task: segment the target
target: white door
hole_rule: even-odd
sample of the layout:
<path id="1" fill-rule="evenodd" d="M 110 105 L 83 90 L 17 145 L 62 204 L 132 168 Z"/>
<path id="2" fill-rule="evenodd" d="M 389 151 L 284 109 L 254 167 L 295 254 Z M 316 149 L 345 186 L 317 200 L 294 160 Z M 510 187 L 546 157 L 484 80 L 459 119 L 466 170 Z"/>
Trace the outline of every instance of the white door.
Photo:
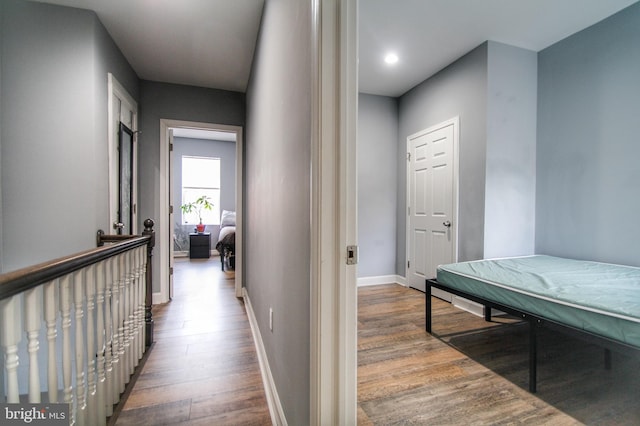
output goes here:
<path id="1" fill-rule="evenodd" d="M 109 159 L 109 191 L 110 226 L 111 233 L 137 234 L 137 164 L 138 118 L 137 103 L 111 73 L 108 73 L 108 117 L 109 127 L 108 131 Z"/>
<path id="2" fill-rule="evenodd" d="M 408 158 L 407 177 L 407 211 L 408 215 L 407 238 L 407 281 L 409 286 L 424 291 L 426 287 L 425 280 L 436 276 L 437 265 L 455 262 L 457 257 L 457 143 L 458 121 L 457 117 L 408 137 L 407 142 Z"/>

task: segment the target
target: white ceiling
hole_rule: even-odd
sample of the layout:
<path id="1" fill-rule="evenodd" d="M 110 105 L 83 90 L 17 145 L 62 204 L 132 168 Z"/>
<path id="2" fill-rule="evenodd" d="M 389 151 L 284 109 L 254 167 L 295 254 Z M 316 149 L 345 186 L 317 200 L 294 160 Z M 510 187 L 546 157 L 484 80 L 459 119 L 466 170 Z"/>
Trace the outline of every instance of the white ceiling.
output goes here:
<path id="1" fill-rule="evenodd" d="M 486 40 L 491 40 L 538 51 L 616 12 L 639 0 L 359 0 L 359 83 L 361 92 L 390 96 L 399 96 Z M 34 0 L 94 10 L 140 78 L 148 80 L 246 92 L 264 0 Z M 393 67 L 386 66 L 382 59 L 387 50 L 395 50 L 400 61 Z"/>
<path id="2" fill-rule="evenodd" d="M 42 2 L 93 10 L 140 78 L 147 80 L 246 92 L 263 6 L 264 0 L 33 0 Z"/>
<path id="3" fill-rule="evenodd" d="M 535 51 L 539 51 L 595 23 L 636 2 L 636 0 L 396 0 L 359 0 L 359 87 L 361 92 L 397 97 L 487 40 L 491 40 Z M 387 51 L 395 51 L 400 60 L 392 67 L 386 65 L 382 59 Z"/>

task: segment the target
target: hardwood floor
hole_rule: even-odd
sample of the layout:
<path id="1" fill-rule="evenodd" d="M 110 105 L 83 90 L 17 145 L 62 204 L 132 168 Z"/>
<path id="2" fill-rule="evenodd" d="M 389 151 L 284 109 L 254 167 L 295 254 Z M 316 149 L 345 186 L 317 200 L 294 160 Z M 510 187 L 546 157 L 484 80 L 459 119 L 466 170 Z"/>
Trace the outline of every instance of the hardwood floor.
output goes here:
<path id="1" fill-rule="evenodd" d="M 234 271 L 221 272 L 219 258 L 197 260 L 176 259 L 174 271 L 174 297 L 172 302 L 154 307 L 155 344 L 115 424 L 120 425 L 159 425 L 163 424 L 200 425 L 267 425 L 271 423 L 252 335 L 243 302 L 234 295 Z"/>
<path id="2" fill-rule="evenodd" d="M 640 359 L 613 354 L 613 370 L 604 370 L 602 349 L 548 330 L 540 332 L 538 380 L 538 393 L 534 395 L 527 391 L 528 370 L 527 327 L 511 318 L 499 318 L 490 323 L 434 298 L 434 338 L 424 331 L 424 293 L 397 285 L 359 288 L 358 339 L 358 421 L 359 425 L 419 424 L 438 425 L 461 424 L 554 424 L 640 425 Z"/>
<path id="3" fill-rule="evenodd" d="M 601 349 L 549 331 L 541 332 L 538 391 L 534 396 L 527 391 L 528 365 L 526 326 L 510 318 L 498 318 L 490 323 L 434 298 L 434 337 L 424 332 L 424 293 L 397 285 L 385 285 L 359 288 L 358 332 L 358 425 L 418 424 L 425 425 L 554 424 L 640 425 L 640 360 L 613 354 L 613 370 L 604 370 Z M 155 344 L 115 425 L 267 425 L 271 423 L 251 332 L 243 302 L 234 296 L 234 272 L 221 272 L 218 260 L 180 260 L 175 264 L 175 294 L 172 303 L 154 307 Z"/>

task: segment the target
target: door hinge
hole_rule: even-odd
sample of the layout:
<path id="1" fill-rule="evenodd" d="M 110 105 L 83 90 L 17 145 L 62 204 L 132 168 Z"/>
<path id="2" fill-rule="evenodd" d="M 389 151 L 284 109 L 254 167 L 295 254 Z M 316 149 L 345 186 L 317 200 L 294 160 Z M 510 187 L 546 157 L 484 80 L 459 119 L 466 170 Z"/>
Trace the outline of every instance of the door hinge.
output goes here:
<path id="1" fill-rule="evenodd" d="M 407 161 L 411 161 L 411 153 L 409 152 L 407 152 Z"/>
<path id="2" fill-rule="evenodd" d="M 347 257 L 346 264 L 349 265 L 354 265 L 358 263 L 358 246 L 356 245 L 349 245 L 351 246 L 347 246 Z"/>
<path id="3" fill-rule="evenodd" d="M 169 144 L 169 151 L 172 152 L 173 150 L 173 144 Z"/>
<path id="4" fill-rule="evenodd" d="M 174 213 L 173 211 L 173 207 L 171 204 L 169 207 L 169 214 L 173 214 Z"/>
<path id="5" fill-rule="evenodd" d="M 171 267 L 169 269 L 169 274 L 172 275 L 174 274 L 174 269 L 175 268 Z"/>
<path id="6" fill-rule="evenodd" d="M 410 269 L 410 261 L 407 261 L 407 268 Z"/>

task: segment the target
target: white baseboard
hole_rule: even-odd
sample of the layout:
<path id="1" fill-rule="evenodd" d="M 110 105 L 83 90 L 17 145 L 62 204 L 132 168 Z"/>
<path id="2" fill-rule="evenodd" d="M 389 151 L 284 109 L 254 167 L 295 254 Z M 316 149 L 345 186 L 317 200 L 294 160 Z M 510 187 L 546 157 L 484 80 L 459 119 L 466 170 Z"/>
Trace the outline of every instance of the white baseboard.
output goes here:
<path id="1" fill-rule="evenodd" d="M 243 297 L 257 352 L 258 359 L 262 377 L 267 401 L 273 425 L 280 426 L 287 426 L 286 418 L 278 395 L 276 386 L 271 373 L 266 352 L 257 322 L 246 288 L 242 287 Z"/>
<path id="2" fill-rule="evenodd" d="M 451 302 L 453 306 L 471 313 L 477 316 L 484 317 L 485 313 L 485 307 L 481 304 L 464 298 L 459 296 L 452 295 L 452 299 Z M 491 314 L 492 318 L 494 316 L 508 315 L 503 312 L 496 309 L 492 309 Z"/>
<path id="3" fill-rule="evenodd" d="M 432 287 L 431 290 L 431 295 L 450 303 L 452 302 L 453 294 L 450 293 L 445 291 L 438 288 Z"/>
<path id="4" fill-rule="evenodd" d="M 189 251 L 174 251 L 174 258 L 188 258 L 189 256 Z M 215 249 L 211 249 L 210 252 L 210 256 L 213 257 L 219 257 L 220 253 Z"/>
<path id="5" fill-rule="evenodd" d="M 467 299 L 463 298 L 459 296 L 453 295 L 451 301 L 452 305 L 460 309 L 464 310 L 473 314 L 480 317 L 484 317 L 484 306 L 480 304 Z"/>
<path id="6" fill-rule="evenodd" d="M 159 304 L 166 303 L 166 300 L 165 302 L 162 292 L 152 293 L 152 304 L 155 305 Z"/>
<path id="7" fill-rule="evenodd" d="M 397 275 L 386 275 L 382 276 L 361 277 L 357 279 L 357 285 L 358 287 L 378 285 L 385 284 L 398 284 L 406 286 L 406 282 L 405 278 Z"/>

